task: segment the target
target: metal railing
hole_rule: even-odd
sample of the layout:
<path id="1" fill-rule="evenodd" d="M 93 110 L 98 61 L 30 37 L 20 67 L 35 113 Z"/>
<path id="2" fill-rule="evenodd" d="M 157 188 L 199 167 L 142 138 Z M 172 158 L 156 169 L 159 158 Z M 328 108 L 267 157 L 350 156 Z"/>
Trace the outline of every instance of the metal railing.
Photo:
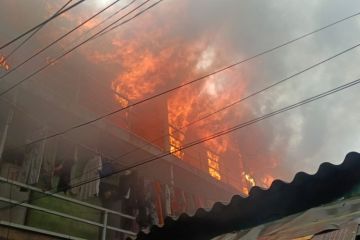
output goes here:
<path id="1" fill-rule="evenodd" d="M 123 233 L 129 236 L 135 237 L 137 234 L 134 232 L 127 230 L 111 226 L 108 225 L 108 218 L 109 214 L 113 214 L 118 216 L 124 218 L 134 221 L 135 217 L 112 210 L 91 204 L 71 198 L 61 195 L 52 193 L 48 191 L 42 191 L 41 189 L 25 184 L 15 181 L 0 177 L 0 182 L 17 186 L 23 188 L 49 196 L 86 207 L 97 210 L 101 212 L 103 217 L 101 223 L 74 216 L 56 211 L 42 207 L 37 206 L 28 202 L 24 202 L 8 199 L 10 198 L 0 197 L 0 202 L 5 202 L 10 204 L 24 207 L 28 209 L 31 209 L 47 213 L 53 215 L 73 220 L 79 222 L 102 228 L 101 237 L 102 240 L 106 239 L 107 230 L 110 230 Z"/>

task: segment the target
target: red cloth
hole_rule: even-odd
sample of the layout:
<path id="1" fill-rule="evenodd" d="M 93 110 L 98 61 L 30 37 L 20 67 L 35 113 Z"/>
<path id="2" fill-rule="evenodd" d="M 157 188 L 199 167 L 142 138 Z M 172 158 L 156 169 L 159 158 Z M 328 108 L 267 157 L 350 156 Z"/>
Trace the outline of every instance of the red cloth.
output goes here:
<path id="1" fill-rule="evenodd" d="M 154 186 L 156 194 L 156 208 L 159 221 L 159 224 L 162 225 L 164 224 L 164 220 L 162 204 L 161 197 L 162 192 L 161 191 L 161 186 L 159 182 L 157 181 L 155 181 L 154 184 Z"/>

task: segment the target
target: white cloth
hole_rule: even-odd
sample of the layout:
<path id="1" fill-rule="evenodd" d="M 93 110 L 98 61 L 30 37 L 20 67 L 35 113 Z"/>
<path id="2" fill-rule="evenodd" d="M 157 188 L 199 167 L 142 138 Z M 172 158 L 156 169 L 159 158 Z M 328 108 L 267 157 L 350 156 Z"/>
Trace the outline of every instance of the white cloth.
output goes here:
<path id="1" fill-rule="evenodd" d="M 165 186 L 165 213 L 167 216 L 171 216 L 172 212 L 171 214 L 171 192 L 170 188 L 166 183 Z"/>
<path id="2" fill-rule="evenodd" d="M 45 141 L 41 141 L 41 142 L 29 145 L 25 150 L 25 155 L 24 160 L 19 178 L 19 181 L 28 184 L 34 184 L 38 182 L 44 155 L 45 145 Z"/>
<path id="3" fill-rule="evenodd" d="M 85 184 L 81 185 L 80 189 L 79 198 L 83 200 L 85 200 L 89 198 L 90 197 L 98 196 L 99 192 L 100 179 L 99 172 L 102 167 L 101 158 L 102 157 L 98 156 L 89 160 L 87 164 L 85 165 L 81 179 L 82 183 L 86 182 Z"/>

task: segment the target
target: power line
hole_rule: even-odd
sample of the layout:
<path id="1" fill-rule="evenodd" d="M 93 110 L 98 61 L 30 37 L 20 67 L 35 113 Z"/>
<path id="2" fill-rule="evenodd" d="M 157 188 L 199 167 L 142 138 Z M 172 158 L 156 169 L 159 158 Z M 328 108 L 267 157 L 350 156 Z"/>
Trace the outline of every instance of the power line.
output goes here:
<path id="1" fill-rule="evenodd" d="M 77 48 L 91 40 L 95 39 L 100 36 L 102 36 L 105 31 L 105 33 L 110 32 L 106 30 L 108 30 L 110 27 L 112 31 L 113 30 L 127 23 L 136 18 L 145 12 L 149 10 L 157 5 L 163 1 L 165 0 L 159 0 L 142 10 L 135 14 L 131 17 L 127 19 L 122 22 L 120 22 L 122 20 L 143 6 L 147 4 L 151 0 L 147 0 L 145 1 L 139 5 L 134 9 L 129 12 L 125 15 L 119 18 L 115 21 L 110 24 L 106 27 L 92 36 L 91 37 L 80 44 L 79 45 L 74 47 Z M 136 1 L 133 1 L 128 4 L 129 5 L 130 5 Z M 121 23 L 117 24 L 114 28 L 113 24 L 114 25 L 119 22 Z"/>
<path id="2" fill-rule="evenodd" d="M 233 132 L 239 129 L 243 128 L 261 121 L 279 114 L 293 109 L 312 102 L 330 95 L 346 89 L 356 85 L 360 83 L 360 78 L 332 89 L 303 100 L 288 106 L 272 112 L 261 116 L 261 117 L 256 118 L 236 125 L 232 127 L 218 132 L 214 134 L 208 136 L 201 139 L 196 140 L 180 148 L 173 151 L 169 151 L 150 159 L 133 165 L 117 171 L 107 176 L 106 177 L 128 170 L 150 163 L 159 159 L 170 155 L 177 152 L 183 151 L 189 148 L 208 141 Z M 100 179 L 105 177 L 99 177 L 101 178 L 96 179 L 96 180 Z M 88 182 L 95 181 L 92 180 Z"/>
<path id="3" fill-rule="evenodd" d="M 120 12 L 125 9 L 129 6 L 136 2 L 138 0 L 133 0 L 130 2 L 125 6 L 121 8 L 106 18 L 100 22 L 83 33 L 82 36 L 83 36 L 90 32 L 91 31 L 104 23 L 109 20 L 113 17 L 115 16 Z"/>
<path id="4" fill-rule="evenodd" d="M 59 16 L 77 6 L 87 0 L 79 0 L 79 1 L 70 6 L 56 14 L 39 24 L 16 37 L 12 40 L 6 43 L 1 46 L 0 45 L 0 50 L 3 49 L 13 43 L 40 27 L 41 27 L 54 19 Z"/>
<path id="5" fill-rule="evenodd" d="M 341 19 L 308 33 L 301 35 L 298 37 L 287 42 L 283 43 L 265 51 L 261 52 L 246 59 L 241 60 L 230 65 L 217 70 L 217 71 L 208 74 L 175 88 L 164 92 L 160 96 L 168 93 L 182 87 L 189 85 L 193 83 L 209 77 L 224 71 L 248 61 L 276 50 L 280 48 L 307 37 L 330 27 L 350 19 L 359 15 L 360 15 L 360 12 L 357 13 Z M 32 74 L 7 89 L 1 93 L 0 92 L 0 97 L 13 89 L 17 86 L 21 84 L 43 70 L 69 53 L 91 40 L 98 37 L 103 35 L 112 30 L 126 23 L 136 17 L 142 14 L 144 10 L 130 19 L 123 22 L 115 26 L 108 30 L 112 26 L 123 18 L 117 20 L 90 38 L 82 42 L 71 49 L 67 52 L 36 71 Z M 164 0 L 160 0 L 146 9 L 147 10 L 151 8 L 159 3 Z M 0 79 L 11 73 L 9 72 L 0 78 Z M 159 96 L 157 95 L 152 97 L 155 98 Z M 148 100 L 152 99 L 151 96 Z M 150 0 L 148 0 L 144 3 L 146 3 Z M 133 11 L 129 12 L 132 13 Z"/>
<path id="6" fill-rule="evenodd" d="M 25 145 L 30 145 L 36 143 L 56 137 L 67 133 L 73 130 L 93 123 L 125 110 L 134 107 L 150 100 L 154 99 L 192 84 L 205 79 L 209 77 L 225 71 L 236 66 L 271 52 L 307 37 L 330 27 L 354 17 L 360 15 L 360 12 L 352 15 L 334 22 L 305 34 L 301 35 L 300 36 L 269 49 L 247 58 L 234 63 L 202 76 L 193 80 L 154 95 L 134 103 L 127 106 L 105 114 L 99 116 L 91 120 L 78 124 L 66 129 L 48 136 L 43 137 L 33 141 Z M 105 31 L 104 29 L 81 43 L 77 45 L 46 65 L 36 71 L 0 94 L 0 97 L 16 87 L 28 79 L 32 77 L 63 57 L 82 45 L 101 34 Z M 144 11 L 154 6 L 162 1 L 161 0 L 142 11 Z M 132 19 L 123 22 L 121 23 L 123 24 Z M 139 15 L 135 15 L 134 18 Z M 141 14 L 142 12 L 137 13 Z"/>
<path id="7" fill-rule="evenodd" d="M 351 50 L 359 46 L 359 44 L 358 44 L 330 57 L 311 66 L 286 78 L 279 81 L 264 88 L 249 95 L 230 104 L 204 116 L 198 119 L 179 129 L 176 129 L 176 131 L 186 128 L 198 122 L 210 117 L 235 105 L 247 99 L 257 95 L 290 79 L 320 65 Z M 117 160 L 121 159 L 129 154 L 134 152 L 142 148 L 143 147 L 139 147 L 125 153 L 115 159 L 111 159 L 111 162 Z M 161 138 L 168 136 L 170 134 L 166 134 L 166 135 L 160 137 L 153 140 L 151 141 L 155 141 Z M 31 144 L 47 139 L 40 139 L 35 142 L 28 143 Z M 151 142 L 144 145 L 145 146 L 146 146 L 151 143 Z"/>
<path id="8" fill-rule="evenodd" d="M 351 87 L 356 85 L 360 83 L 360 78 L 332 89 L 321 93 L 309 98 L 300 101 L 277 110 L 245 122 L 236 125 L 230 128 L 225 129 L 216 133 L 189 143 L 178 149 L 159 154 L 151 158 L 137 163 L 133 165 L 119 170 L 105 176 L 98 177 L 85 181 L 79 183 L 71 186 L 67 190 L 77 187 L 79 187 L 85 184 L 120 173 L 153 162 L 162 158 L 187 149 L 203 143 L 231 133 L 235 131 L 246 127 L 269 118 L 302 106 L 320 99 Z M 17 206 L 28 201 L 24 201 L 22 202 L 1 208 L 0 209 Z M 58 192 L 55 192 L 48 195 L 37 198 L 36 200 L 56 194 Z"/>
<path id="9" fill-rule="evenodd" d="M 287 77 L 267 86 L 248 95 L 230 103 L 230 104 L 224 106 L 195 120 L 190 122 L 179 129 L 175 129 L 175 132 L 179 132 L 183 129 L 185 129 L 191 126 L 212 116 L 228 109 L 246 100 L 262 93 L 293 78 L 302 74 L 323 64 L 352 50 L 359 47 L 360 44 L 357 44 L 338 53 L 320 61 L 310 66 Z M 113 159 L 109 162 L 104 164 L 109 164 L 115 161 L 121 160 L 124 157 L 139 150 L 144 149 L 142 148 L 150 145 L 158 140 L 163 139 L 171 134 L 168 133 L 153 139 L 139 147 L 137 147 Z M 78 178 L 73 178 L 76 179 Z"/>
<path id="10" fill-rule="evenodd" d="M 50 61 L 46 64 L 41 67 L 37 70 L 26 77 L 0 93 L 0 97 L 2 96 L 24 82 L 30 79 L 34 76 L 41 72 L 51 65 L 67 55 L 79 47 L 94 39 L 97 36 L 110 27 L 128 16 L 150 1 L 151 0 L 147 0 L 141 4 L 106 27 L 92 36 L 81 42 L 70 49 L 56 58 Z M 126 20 L 125 20 L 118 25 L 118 27 L 123 25 L 134 19 L 158 4 L 164 0 L 159 0 L 153 4 L 138 13 L 132 17 Z M 53 45 L 57 42 L 61 40 L 58 39 L 54 42 L 53 42 L 46 47 L 41 50 L 42 52 Z M 19 67 L 18 66 L 14 68 L 13 67 L 12 71 L 7 72 L 6 74 L 0 77 L 0 79 L 1 79 L 17 69 Z M 24 64 L 36 55 L 40 54 L 41 53 L 36 53 L 36 54 L 26 60 L 21 64 L 19 66 Z M 75 31 L 77 29 L 73 30 L 75 29 L 71 30 L 71 31 Z M 64 34 L 63 36 L 60 38 L 64 38 Z M 67 33 L 66 35 L 67 35 L 71 33 Z"/>
<path id="11" fill-rule="evenodd" d="M 267 86 L 246 96 L 239 99 L 210 113 L 207 114 L 195 120 L 190 122 L 184 126 L 178 129 L 175 129 L 175 132 L 179 132 L 180 130 L 185 129 L 191 126 L 212 116 L 228 109 L 246 100 L 262 93 L 268 90 L 289 80 L 319 66 L 320 65 L 325 63 L 360 46 L 360 44 L 357 44 L 332 56 L 314 64 L 298 72 Z M 141 149 L 146 146 L 147 146 L 156 141 L 165 137 L 169 136 L 169 134 L 166 134 L 154 139 L 140 147 L 138 147 L 134 149 L 123 154 L 114 160 L 118 160 L 127 155 Z"/>
<path id="12" fill-rule="evenodd" d="M 90 17 L 86 20 L 58 38 L 54 41 L 49 44 L 45 47 L 38 51 L 34 54 L 10 70 L 0 77 L 0 80 L 4 78 L 18 69 L 34 58 L 42 53 L 60 41 L 83 26 L 90 21 L 95 18 L 102 13 L 113 6 L 115 4 L 121 0 L 116 0 L 110 4 L 95 14 Z M 2 95 L 1 93 L 0 96 Z"/>
<path id="13" fill-rule="evenodd" d="M 45 24 L 39 27 L 30 35 L 25 39 L 16 47 L 8 54 L 6 55 L 5 59 L 7 60 L 9 58 L 19 49 L 27 42 L 38 32 L 47 24 Z M 53 16 L 55 16 L 57 14 L 73 1 L 74 0 L 67 0 L 69 1 L 58 10 L 57 11 Z"/>
<path id="14" fill-rule="evenodd" d="M 93 37 L 95 38 L 95 39 L 106 34 L 107 33 L 117 28 L 130 21 L 132 19 L 129 19 L 116 25 L 100 33 L 99 35 Z M 148 7 L 146 8 L 149 9 L 153 7 L 162 1 L 164 0 L 160 0 L 160 1 L 154 3 Z M 142 14 L 140 11 L 139 13 L 135 14 L 132 18 L 134 18 Z"/>

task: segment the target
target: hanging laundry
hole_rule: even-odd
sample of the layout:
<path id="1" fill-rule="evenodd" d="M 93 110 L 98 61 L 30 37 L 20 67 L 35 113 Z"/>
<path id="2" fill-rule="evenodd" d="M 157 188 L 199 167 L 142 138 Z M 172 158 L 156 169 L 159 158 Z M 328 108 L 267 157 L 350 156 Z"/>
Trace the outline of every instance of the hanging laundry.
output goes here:
<path id="1" fill-rule="evenodd" d="M 187 206 L 188 204 L 185 192 L 183 190 L 179 190 L 181 191 L 181 194 L 182 208 L 181 212 L 186 212 L 187 210 Z"/>
<path id="2" fill-rule="evenodd" d="M 102 158 L 102 167 L 99 173 L 100 177 L 103 178 L 104 178 L 111 175 L 114 171 L 114 168 L 110 161 L 104 161 Z"/>
<path id="3" fill-rule="evenodd" d="M 48 191 L 52 189 L 53 187 L 53 177 L 57 152 L 58 146 L 57 142 L 52 142 L 54 143 L 48 143 L 46 147 L 48 153 L 44 157 L 42 169 L 40 175 L 40 180 L 39 180 L 42 184 L 42 189 Z"/>
<path id="4" fill-rule="evenodd" d="M 122 178 L 123 186 L 123 190 L 122 188 L 123 196 L 123 205 L 122 212 L 129 215 L 135 215 L 135 212 L 139 210 L 138 201 L 139 203 L 139 195 L 142 195 L 139 193 L 140 183 L 139 185 L 139 180 L 137 172 L 132 170 L 133 171 L 127 171 L 120 180 L 120 182 Z M 123 219 L 123 228 L 129 230 L 134 230 L 136 227 L 133 221 L 127 219 Z"/>
<path id="5" fill-rule="evenodd" d="M 208 209 L 212 209 L 212 208 L 215 203 L 215 201 L 211 200 L 206 200 L 206 208 Z"/>
<path id="6" fill-rule="evenodd" d="M 157 200 L 155 188 L 151 186 L 154 184 L 152 181 L 145 179 L 144 180 L 144 190 L 145 200 L 146 210 L 150 217 L 150 224 L 148 225 L 159 225 L 159 218 L 158 213 L 156 207 L 156 200 Z"/>
<path id="7" fill-rule="evenodd" d="M 179 189 L 175 187 L 172 189 L 174 189 L 172 195 L 171 204 L 172 212 L 174 216 L 178 216 L 182 213 L 181 200 L 181 193 Z"/>
<path id="8" fill-rule="evenodd" d="M 145 183 L 144 178 L 140 177 L 138 181 L 137 194 L 137 208 L 138 212 L 136 221 L 140 229 L 144 229 L 149 226 L 150 226 L 151 222 L 151 218 L 150 214 L 149 207 L 150 202 L 146 199 L 145 187 Z"/>
<path id="9" fill-rule="evenodd" d="M 173 213 L 175 216 L 179 216 L 183 213 L 187 211 L 186 206 L 186 199 L 184 191 L 182 189 L 174 187 L 174 194 L 172 200 L 172 209 Z"/>
<path id="10" fill-rule="evenodd" d="M 194 196 L 194 200 L 196 209 L 203 208 L 203 206 L 199 197 L 200 196 L 194 195 L 193 198 Z"/>
<path id="11" fill-rule="evenodd" d="M 132 193 L 132 189 L 131 189 L 133 184 L 132 182 L 134 177 L 133 177 L 132 173 L 133 175 L 132 171 L 125 171 L 125 173 L 120 175 L 119 177 L 118 192 L 120 198 L 125 199 L 130 199 Z"/>
<path id="12" fill-rule="evenodd" d="M 195 213 L 196 209 L 196 207 L 193 195 L 189 193 L 187 195 L 188 210 L 188 214 L 190 214 L 191 215 Z"/>
<path id="13" fill-rule="evenodd" d="M 117 190 L 115 186 L 106 182 L 104 182 L 100 180 L 99 191 L 99 197 L 102 203 L 102 206 L 106 207 L 104 208 L 109 208 L 109 207 L 114 200 L 115 198 L 116 190 Z M 118 199 L 117 197 L 116 199 Z"/>
<path id="14" fill-rule="evenodd" d="M 198 206 L 198 208 L 206 208 L 205 201 L 205 199 L 201 196 L 197 196 Z"/>
<path id="15" fill-rule="evenodd" d="M 156 204 L 155 202 L 158 217 L 159 219 L 159 225 L 163 225 L 164 223 L 163 207 L 162 206 L 161 187 L 160 182 L 156 181 L 154 182 L 154 186 L 156 194 Z"/>
<path id="16" fill-rule="evenodd" d="M 57 186 L 57 190 L 58 192 L 62 191 L 65 193 L 70 189 L 71 171 L 73 164 L 74 164 L 73 159 L 69 158 L 71 159 L 63 159 L 55 165 L 54 174 L 54 175 L 59 177 L 59 180 Z"/>
<path id="17" fill-rule="evenodd" d="M 81 182 L 86 182 L 86 184 L 83 184 L 80 189 L 79 198 L 83 200 L 87 199 L 90 197 L 98 196 L 99 194 L 99 187 L 100 183 L 99 172 L 100 171 L 102 167 L 101 158 L 100 156 L 95 156 L 95 157 L 89 160 L 85 166 L 83 170 L 83 173 L 81 178 Z"/>
<path id="18" fill-rule="evenodd" d="M 170 185 L 165 184 L 164 186 L 165 198 L 165 215 L 168 216 L 172 216 L 171 205 L 171 190 L 169 186 Z"/>
<path id="19" fill-rule="evenodd" d="M 73 186 L 77 186 L 79 187 L 73 187 L 70 189 L 70 193 L 73 195 L 78 195 L 80 192 L 81 187 L 78 185 L 81 185 L 81 175 L 78 173 L 80 172 L 79 169 L 80 166 L 79 161 L 79 150 L 77 146 L 75 146 L 73 157 L 74 161 L 74 164 L 71 171 L 71 178 L 70 185 Z"/>
<path id="20" fill-rule="evenodd" d="M 37 143 L 29 145 L 26 147 L 24 156 L 24 160 L 21 171 L 20 170 L 19 181 L 21 182 L 32 185 L 37 183 L 38 182 L 42 164 L 44 156 L 44 153 L 46 141 L 42 141 Z M 30 140 L 45 136 L 46 134 L 46 128 L 42 128 L 39 132 L 35 132 L 28 140 L 29 142 Z"/>

